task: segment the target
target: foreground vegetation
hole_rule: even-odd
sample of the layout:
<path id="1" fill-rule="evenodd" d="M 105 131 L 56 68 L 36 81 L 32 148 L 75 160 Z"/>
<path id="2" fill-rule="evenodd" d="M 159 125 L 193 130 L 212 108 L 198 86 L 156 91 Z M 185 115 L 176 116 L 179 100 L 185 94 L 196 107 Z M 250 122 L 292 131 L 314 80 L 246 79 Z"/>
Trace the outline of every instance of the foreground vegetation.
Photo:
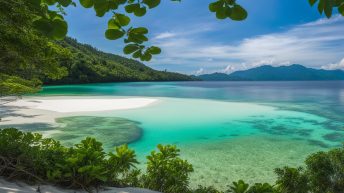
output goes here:
<path id="1" fill-rule="evenodd" d="M 327 152 L 319 152 L 309 156 L 305 162 L 305 168 L 296 168 L 286 167 L 276 169 L 277 179 L 274 185 L 267 183 L 258 183 L 250 185 L 241 180 L 231 183 L 226 191 L 216 190 L 216 187 L 206 187 L 200 186 L 196 189 L 190 189 L 189 184 L 189 176 L 193 170 L 192 165 L 179 157 L 179 149 L 171 145 L 159 145 L 147 158 L 146 169 L 144 173 L 135 167 L 138 162 L 134 151 L 124 145 L 116 147 L 114 152 L 105 153 L 100 142 L 88 137 L 72 147 L 62 146 L 58 141 L 48 138 L 44 138 L 38 133 L 23 132 L 13 128 L 0 130 L 0 175 L 10 180 L 22 180 L 31 183 L 49 183 L 69 188 L 83 189 L 89 192 L 97 190 L 103 186 L 112 186 L 121 187 L 126 186 L 146 188 L 166 193 L 342 193 L 344 189 L 344 147 L 331 150 Z"/>

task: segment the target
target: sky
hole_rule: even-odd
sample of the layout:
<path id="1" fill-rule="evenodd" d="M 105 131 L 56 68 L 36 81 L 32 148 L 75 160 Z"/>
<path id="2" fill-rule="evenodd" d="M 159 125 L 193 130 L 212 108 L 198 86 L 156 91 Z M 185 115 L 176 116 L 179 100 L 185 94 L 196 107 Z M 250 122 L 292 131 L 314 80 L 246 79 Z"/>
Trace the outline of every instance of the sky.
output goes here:
<path id="1" fill-rule="evenodd" d="M 162 48 L 162 53 L 145 64 L 155 69 L 179 72 L 187 74 L 203 74 L 216 72 L 229 73 L 239 70 L 243 70 L 264 65 L 271 65 L 278 66 L 282 65 L 299 64 L 309 67 L 327 69 L 344 69 L 344 18 L 336 13 L 331 19 L 327 19 L 320 15 L 315 7 L 310 7 L 307 0 L 236 0 L 250 13 L 245 21 L 236 22 L 229 19 L 221 20 L 216 19 L 215 14 L 208 11 L 208 4 L 214 1 L 206 0 L 183 0 L 179 2 L 173 2 L 169 0 L 162 0 L 161 4 L 156 8 L 149 10 L 144 17 L 132 17 L 132 27 L 146 27 L 150 30 L 148 36 L 150 40 L 148 45 L 154 45 Z M 66 19 L 69 24 L 68 36 L 75 38 L 80 42 L 89 44 L 103 51 L 124 56 L 122 49 L 124 45 L 123 40 L 112 41 L 105 39 L 104 34 L 107 27 L 107 22 L 112 14 L 108 14 L 101 18 L 95 16 L 94 10 L 83 8 L 79 5 L 67 9 Z"/>

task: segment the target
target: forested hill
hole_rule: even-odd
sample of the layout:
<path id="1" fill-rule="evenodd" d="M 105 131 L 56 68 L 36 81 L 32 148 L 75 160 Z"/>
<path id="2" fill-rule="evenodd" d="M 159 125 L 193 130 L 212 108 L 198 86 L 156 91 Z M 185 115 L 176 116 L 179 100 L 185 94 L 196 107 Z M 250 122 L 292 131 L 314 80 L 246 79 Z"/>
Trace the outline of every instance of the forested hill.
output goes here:
<path id="1" fill-rule="evenodd" d="M 279 66 L 277 67 L 266 65 L 241 71 L 237 71 L 230 74 L 217 73 L 201 75 L 197 78 L 208 81 L 293 81 L 330 80 L 344 80 L 344 70 L 328 70 L 308 68 L 304 66 L 298 64 L 294 64 L 289 66 Z"/>
<path id="2" fill-rule="evenodd" d="M 89 83 L 104 82 L 113 82 L 136 81 L 177 81 L 194 80 L 191 76 L 171 72 L 159 71 L 153 69 L 135 60 L 108 53 L 102 52 L 91 46 L 86 44 L 82 44 L 71 38 L 67 38 L 63 41 L 56 42 L 61 46 L 71 51 L 71 57 L 67 60 L 61 61 L 61 65 L 67 68 L 68 75 L 59 80 L 50 80 L 52 79 L 45 80 L 45 84 Z"/>

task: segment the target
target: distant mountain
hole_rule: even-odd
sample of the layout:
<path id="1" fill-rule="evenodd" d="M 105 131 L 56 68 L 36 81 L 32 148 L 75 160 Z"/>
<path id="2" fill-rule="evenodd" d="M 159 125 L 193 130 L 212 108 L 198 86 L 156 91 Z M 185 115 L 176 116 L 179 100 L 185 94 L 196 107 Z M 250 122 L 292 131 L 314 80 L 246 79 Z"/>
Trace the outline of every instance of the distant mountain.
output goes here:
<path id="1" fill-rule="evenodd" d="M 76 40 L 71 38 L 66 38 L 64 41 L 55 42 L 59 45 L 70 50 L 73 56 L 71 60 L 61 63 L 62 66 L 65 66 L 69 75 L 58 80 L 46 80 L 44 84 L 64 84 L 87 83 L 110 82 L 119 82 L 142 81 L 182 81 L 195 80 L 195 78 L 190 76 L 172 72 L 161 71 L 155 70 L 138 61 L 113 54 L 103 52 L 89 45 L 80 43 Z"/>
<path id="2" fill-rule="evenodd" d="M 300 81 L 305 80 L 303 81 L 310 80 L 344 80 L 344 71 L 340 70 L 327 70 L 308 68 L 304 66 L 295 64 L 288 66 L 283 66 L 275 67 L 268 65 L 266 65 L 246 70 L 233 72 L 234 73 L 228 74 L 220 73 L 206 74 L 198 76 L 200 79 L 208 81 L 269 81 Z"/>
<path id="3" fill-rule="evenodd" d="M 207 81 L 236 81 L 245 80 L 247 79 L 243 79 L 239 77 L 233 77 L 227 74 L 223 73 L 214 73 L 212 74 L 205 74 L 197 76 L 199 79 Z"/>

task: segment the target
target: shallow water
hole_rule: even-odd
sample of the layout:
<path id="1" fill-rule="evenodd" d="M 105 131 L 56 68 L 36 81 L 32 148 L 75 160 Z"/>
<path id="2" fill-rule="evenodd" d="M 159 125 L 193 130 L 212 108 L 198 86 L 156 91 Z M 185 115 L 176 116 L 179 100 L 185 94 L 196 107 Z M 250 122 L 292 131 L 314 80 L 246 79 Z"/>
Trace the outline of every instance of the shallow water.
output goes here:
<path id="1" fill-rule="evenodd" d="M 195 171 L 192 177 L 192 185 L 202 184 L 213 185 L 224 188 L 234 180 L 244 179 L 250 182 L 273 182 L 275 178 L 272 170 L 277 167 L 302 165 L 306 156 L 313 152 L 339 146 L 344 139 L 344 82 L 330 81 L 326 82 L 179 82 L 157 83 L 122 83 L 58 86 L 46 87 L 38 96 L 57 95 L 143 96 L 150 97 L 158 97 L 161 101 L 145 108 L 117 111 L 92 113 L 92 116 L 101 117 L 116 117 L 136 124 L 129 127 L 141 127 L 143 136 L 129 145 L 135 149 L 141 161 L 144 162 L 144 157 L 158 144 L 175 144 L 180 147 L 183 158 L 187 159 L 195 166 Z M 113 122 L 108 120 L 105 124 L 101 119 L 91 121 L 96 125 L 101 123 L 106 135 L 119 134 L 113 129 Z M 94 135 L 99 140 L 109 144 L 118 144 L 108 141 L 113 139 L 100 135 Z M 76 119 L 73 123 L 73 128 L 83 127 L 82 123 Z M 60 139 L 68 138 L 70 133 L 66 132 Z M 72 134 L 84 135 L 81 131 Z M 111 148 L 108 144 L 107 149 Z"/>

